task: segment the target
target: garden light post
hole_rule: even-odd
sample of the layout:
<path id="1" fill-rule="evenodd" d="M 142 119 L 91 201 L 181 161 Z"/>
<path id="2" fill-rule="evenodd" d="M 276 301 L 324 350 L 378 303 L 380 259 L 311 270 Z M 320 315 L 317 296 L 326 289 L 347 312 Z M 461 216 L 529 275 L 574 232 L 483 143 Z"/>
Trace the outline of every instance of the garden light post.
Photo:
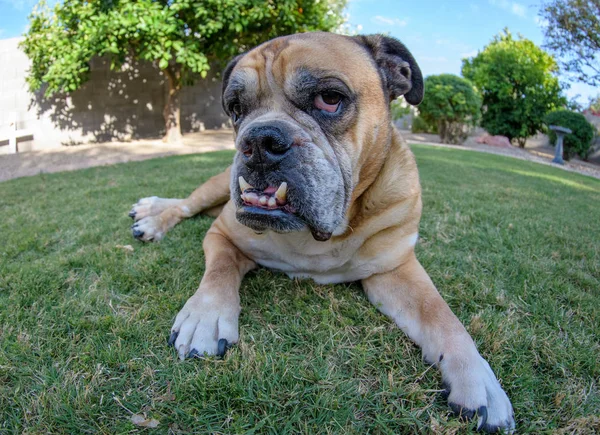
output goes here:
<path id="1" fill-rule="evenodd" d="M 571 134 L 572 130 L 564 127 L 552 125 L 548 127 L 555 132 L 557 136 L 557 139 L 555 149 L 555 155 L 552 161 L 554 163 L 564 165 L 563 154 L 563 138 L 565 134 Z"/>

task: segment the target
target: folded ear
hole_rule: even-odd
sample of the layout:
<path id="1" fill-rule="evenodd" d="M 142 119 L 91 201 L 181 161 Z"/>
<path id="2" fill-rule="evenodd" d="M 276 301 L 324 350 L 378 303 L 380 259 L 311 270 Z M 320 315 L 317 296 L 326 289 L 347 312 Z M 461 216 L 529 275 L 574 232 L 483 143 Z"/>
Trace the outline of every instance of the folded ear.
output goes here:
<path id="1" fill-rule="evenodd" d="M 423 78 L 419 66 L 410 52 L 400 41 L 394 38 L 382 35 L 360 35 L 353 38 L 368 50 L 375 61 L 380 71 L 384 86 L 388 90 L 390 102 L 403 94 L 407 102 L 412 105 L 417 105 L 422 101 L 424 94 Z"/>

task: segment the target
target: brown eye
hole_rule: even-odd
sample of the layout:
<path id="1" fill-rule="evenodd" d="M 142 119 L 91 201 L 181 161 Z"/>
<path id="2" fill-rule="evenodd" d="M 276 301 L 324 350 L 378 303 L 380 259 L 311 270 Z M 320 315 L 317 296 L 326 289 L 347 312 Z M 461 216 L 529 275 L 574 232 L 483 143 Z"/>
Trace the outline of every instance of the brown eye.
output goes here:
<path id="1" fill-rule="evenodd" d="M 341 100 L 341 95 L 335 92 L 326 92 L 322 94 L 321 93 L 324 102 L 329 105 L 337 105 Z"/>
<path id="2" fill-rule="evenodd" d="M 336 92 L 330 91 L 326 91 L 316 96 L 314 102 L 315 107 L 323 111 L 331 113 L 335 113 L 338 109 L 340 105 L 342 99 L 342 95 Z"/>

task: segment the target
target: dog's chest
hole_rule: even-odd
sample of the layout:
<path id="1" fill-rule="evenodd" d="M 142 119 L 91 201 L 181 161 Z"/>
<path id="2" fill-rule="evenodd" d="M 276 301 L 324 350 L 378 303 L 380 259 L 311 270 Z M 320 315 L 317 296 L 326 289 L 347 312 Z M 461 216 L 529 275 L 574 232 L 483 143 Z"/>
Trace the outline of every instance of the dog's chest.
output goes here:
<path id="1" fill-rule="evenodd" d="M 282 272 L 293 278 L 311 278 L 320 283 L 332 283 L 352 281 L 364 278 L 366 275 L 357 254 L 362 241 L 352 238 L 341 241 L 333 241 L 319 242 L 314 240 L 308 230 L 304 231 L 286 234 L 278 234 L 271 231 L 256 237 L 251 237 L 240 242 L 242 250 L 259 265 Z"/>

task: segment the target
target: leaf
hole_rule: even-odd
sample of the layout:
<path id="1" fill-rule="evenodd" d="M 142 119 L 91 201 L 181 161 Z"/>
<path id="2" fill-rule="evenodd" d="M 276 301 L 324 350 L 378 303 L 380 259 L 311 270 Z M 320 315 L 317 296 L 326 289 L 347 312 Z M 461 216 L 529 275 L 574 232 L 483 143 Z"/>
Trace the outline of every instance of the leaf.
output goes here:
<path id="1" fill-rule="evenodd" d="M 166 69 L 168 66 L 168 61 L 166 59 L 162 58 L 159 63 L 159 67 L 162 69 Z"/>
<path id="2" fill-rule="evenodd" d="M 154 428 L 158 427 L 159 423 L 159 421 L 155 419 L 146 419 L 143 415 L 135 414 L 131 416 L 131 422 L 136 425 L 141 427 Z"/>

